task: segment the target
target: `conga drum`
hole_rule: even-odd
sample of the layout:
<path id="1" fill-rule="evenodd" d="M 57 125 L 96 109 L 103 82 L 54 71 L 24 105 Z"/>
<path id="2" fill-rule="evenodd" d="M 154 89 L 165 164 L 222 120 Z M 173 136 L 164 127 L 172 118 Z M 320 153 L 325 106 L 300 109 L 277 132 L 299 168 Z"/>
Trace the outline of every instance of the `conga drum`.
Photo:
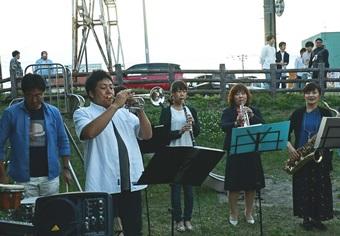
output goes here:
<path id="1" fill-rule="evenodd" d="M 16 209 L 19 207 L 22 197 L 23 191 L 24 193 L 25 187 L 22 185 L 10 185 L 0 184 L 0 210 L 3 210 Z"/>

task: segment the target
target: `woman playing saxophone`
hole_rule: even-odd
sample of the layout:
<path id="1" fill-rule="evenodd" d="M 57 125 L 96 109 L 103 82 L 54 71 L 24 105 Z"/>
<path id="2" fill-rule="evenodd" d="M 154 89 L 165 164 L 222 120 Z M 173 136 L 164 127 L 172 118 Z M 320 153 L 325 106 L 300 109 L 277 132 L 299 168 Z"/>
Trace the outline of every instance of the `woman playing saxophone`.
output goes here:
<path id="1" fill-rule="evenodd" d="M 322 230 L 326 230 L 326 226 L 320 221 L 325 221 L 333 218 L 332 185 L 331 187 L 330 172 L 332 169 L 332 153 L 328 150 L 323 150 L 323 157 L 320 163 L 309 161 L 293 174 L 293 215 L 303 219 L 302 227 L 308 231 L 314 228 Z M 332 116 L 331 112 L 324 108 L 317 106 L 321 95 L 321 90 L 320 86 L 314 83 L 308 83 L 303 89 L 305 102 L 305 106 L 294 111 L 289 118 L 290 122 L 290 128 L 287 146 L 290 158 L 300 159 L 300 155 L 297 150 L 305 145 L 318 131 L 323 116 Z M 291 142 L 291 133 L 294 132 L 295 141 L 294 146 Z"/>

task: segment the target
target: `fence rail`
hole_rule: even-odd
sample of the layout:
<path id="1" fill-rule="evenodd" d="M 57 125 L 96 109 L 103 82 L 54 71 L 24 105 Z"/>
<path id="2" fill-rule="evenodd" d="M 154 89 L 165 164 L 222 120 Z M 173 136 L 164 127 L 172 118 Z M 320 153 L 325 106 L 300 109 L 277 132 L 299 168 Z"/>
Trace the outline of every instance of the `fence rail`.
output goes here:
<path id="1" fill-rule="evenodd" d="M 292 69 L 276 69 L 276 65 L 272 64 L 269 70 L 227 70 L 225 64 L 220 64 L 219 69 L 213 70 L 209 69 L 205 70 L 177 70 L 172 66 L 167 70 L 129 71 L 129 74 L 141 74 L 165 73 L 169 75 L 168 83 L 171 84 L 175 79 L 175 73 L 182 73 L 186 76 L 182 79 L 189 84 L 188 94 L 220 94 L 222 103 L 226 101 L 227 92 L 232 85 L 239 82 L 248 85 L 252 93 L 268 93 L 274 98 L 278 93 L 293 92 L 302 92 L 301 86 L 294 86 L 295 83 L 301 85 L 311 81 L 317 82 L 321 87 L 323 94 L 330 92 L 340 92 L 340 86 L 332 86 L 325 87 L 325 81 L 334 85 L 340 84 L 340 78 L 325 78 L 325 74 L 332 72 L 340 72 L 340 68 L 325 68 L 324 64 L 320 63 L 318 68 Z M 57 83 L 59 87 L 68 86 L 66 90 L 68 94 L 73 93 L 73 89 L 84 88 L 85 79 L 90 73 L 72 73 L 60 64 L 56 63 L 57 68 L 64 68 L 61 74 L 57 73 L 51 76 L 55 81 L 65 78 L 62 83 Z M 10 82 L 10 86 L 6 88 L 0 85 L 0 94 L 11 92 L 10 100 L 18 97 L 18 90 L 20 90 L 20 84 L 21 78 L 16 76 L 12 72 L 10 78 L 1 79 L 0 84 L 4 84 Z M 318 78 L 305 80 L 292 79 L 280 80 L 276 79 L 276 73 L 296 73 L 301 72 L 309 73 L 318 72 Z M 118 85 L 126 85 L 130 83 L 139 84 L 163 82 L 165 80 L 131 81 L 123 80 L 123 75 L 127 72 L 121 68 L 121 64 L 116 64 L 115 71 L 110 74 L 116 76 Z M 204 88 L 200 89 L 198 85 L 203 83 L 207 83 L 211 85 L 216 84 L 215 88 Z M 277 88 L 277 83 L 286 84 L 291 88 Z M 266 73 L 270 74 L 270 79 L 258 78 L 256 76 L 263 77 Z M 235 74 L 242 74 L 244 77 L 235 78 Z M 264 88 L 264 83 L 269 83 L 269 88 Z M 259 85 L 263 85 L 259 87 L 249 85 Z M 55 86 L 52 83 L 48 86 Z M 27 67 L 32 67 L 32 64 Z M 25 74 L 27 69 L 26 67 Z"/>

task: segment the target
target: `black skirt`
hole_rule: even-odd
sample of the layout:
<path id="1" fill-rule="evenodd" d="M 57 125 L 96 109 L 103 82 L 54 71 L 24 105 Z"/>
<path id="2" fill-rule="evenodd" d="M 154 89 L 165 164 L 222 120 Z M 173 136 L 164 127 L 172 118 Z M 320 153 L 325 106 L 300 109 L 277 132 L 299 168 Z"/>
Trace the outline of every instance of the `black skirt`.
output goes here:
<path id="1" fill-rule="evenodd" d="M 263 170 L 260 153 L 256 152 L 247 153 L 232 155 L 227 156 L 225 176 L 225 190 L 233 191 L 250 190 L 254 190 L 261 189 L 265 187 L 265 183 Z"/>
<path id="2" fill-rule="evenodd" d="M 323 160 L 319 163 L 315 163 L 314 161 L 311 161 L 306 164 L 293 175 L 293 209 L 294 215 L 300 218 L 309 217 L 315 220 L 323 221 L 328 220 L 333 218 L 333 200 L 331 180 L 330 176 L 330 172 L 332 169 L 332 160 L 333 152 L 324 152 Z"/>

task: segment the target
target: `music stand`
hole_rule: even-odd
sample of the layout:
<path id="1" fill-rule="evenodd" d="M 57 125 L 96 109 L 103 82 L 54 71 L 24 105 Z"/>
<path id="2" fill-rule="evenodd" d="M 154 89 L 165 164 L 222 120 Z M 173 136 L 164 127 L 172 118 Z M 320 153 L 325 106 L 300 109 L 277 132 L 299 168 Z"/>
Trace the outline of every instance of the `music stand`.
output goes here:
<path id="1" fill-rule="evenodd" d="M 204 181 L 211 171 L 221 159 L 224 155 L 225 151 L 217 149 L 208 148 L 199 146 L 191 147 L 171 147 L 162 145 L 152 158 L 138 181 L 135 185 L 152 184 L 171 184 L 176 183 L 185 185 L 200 186 Z M 174 234 L 173 215 L 171 215 L 172 229 L 172 235 Z"/>
<path id="2" fill-rule="evenodd" d="M 320 126 L 316 139 L 314 146 L 315 149 L 326 148 L 339 148 L 340 146 L 340 117 L 323 117 Z"/>
<path id="3" fill-rule="evenodd" d="M 155 153 L 164 141 L 164 125 L 159 125 L 157 126 L 152 126 L 152 138 L 148 140 L 138 140 L 139 147 L 141 151 L 141 153 L 145 154 L 150 153 Z"/>
<path id="4" fill-rule="evenodd" d="M 287 144 L 288 136 L 290 121 L 281 122 L 268 124 L 264 124 L 237 128 L 233 128 L 232 133 L 232 141 L 230 154 L 236 154 L 252 152 L 260 152 L 280 150 L 285 149 Z M 259 188 L 258 191 L 260 223 L 260 232 L 262 236 L 262 218 L 261 195 L 261 191 Z"/>
<path id="5" fill-rule="evenodd" d="M 152 126 L 152 138 L 148 140 L 141 140 L 137 139 L 141 153 L 143 154 L 154 153 L 158 150 L 163 142 L 165 136 L 164 135 L 164 125 L 160 125 L 156 126 Z M 150 218 L 148 202 L 148 197 L 147 188 L 145 188 L 145 196 L 147 212 L 146 215 L 147 215 L 148 227 L 149 236 L 151 236 Z"/>

